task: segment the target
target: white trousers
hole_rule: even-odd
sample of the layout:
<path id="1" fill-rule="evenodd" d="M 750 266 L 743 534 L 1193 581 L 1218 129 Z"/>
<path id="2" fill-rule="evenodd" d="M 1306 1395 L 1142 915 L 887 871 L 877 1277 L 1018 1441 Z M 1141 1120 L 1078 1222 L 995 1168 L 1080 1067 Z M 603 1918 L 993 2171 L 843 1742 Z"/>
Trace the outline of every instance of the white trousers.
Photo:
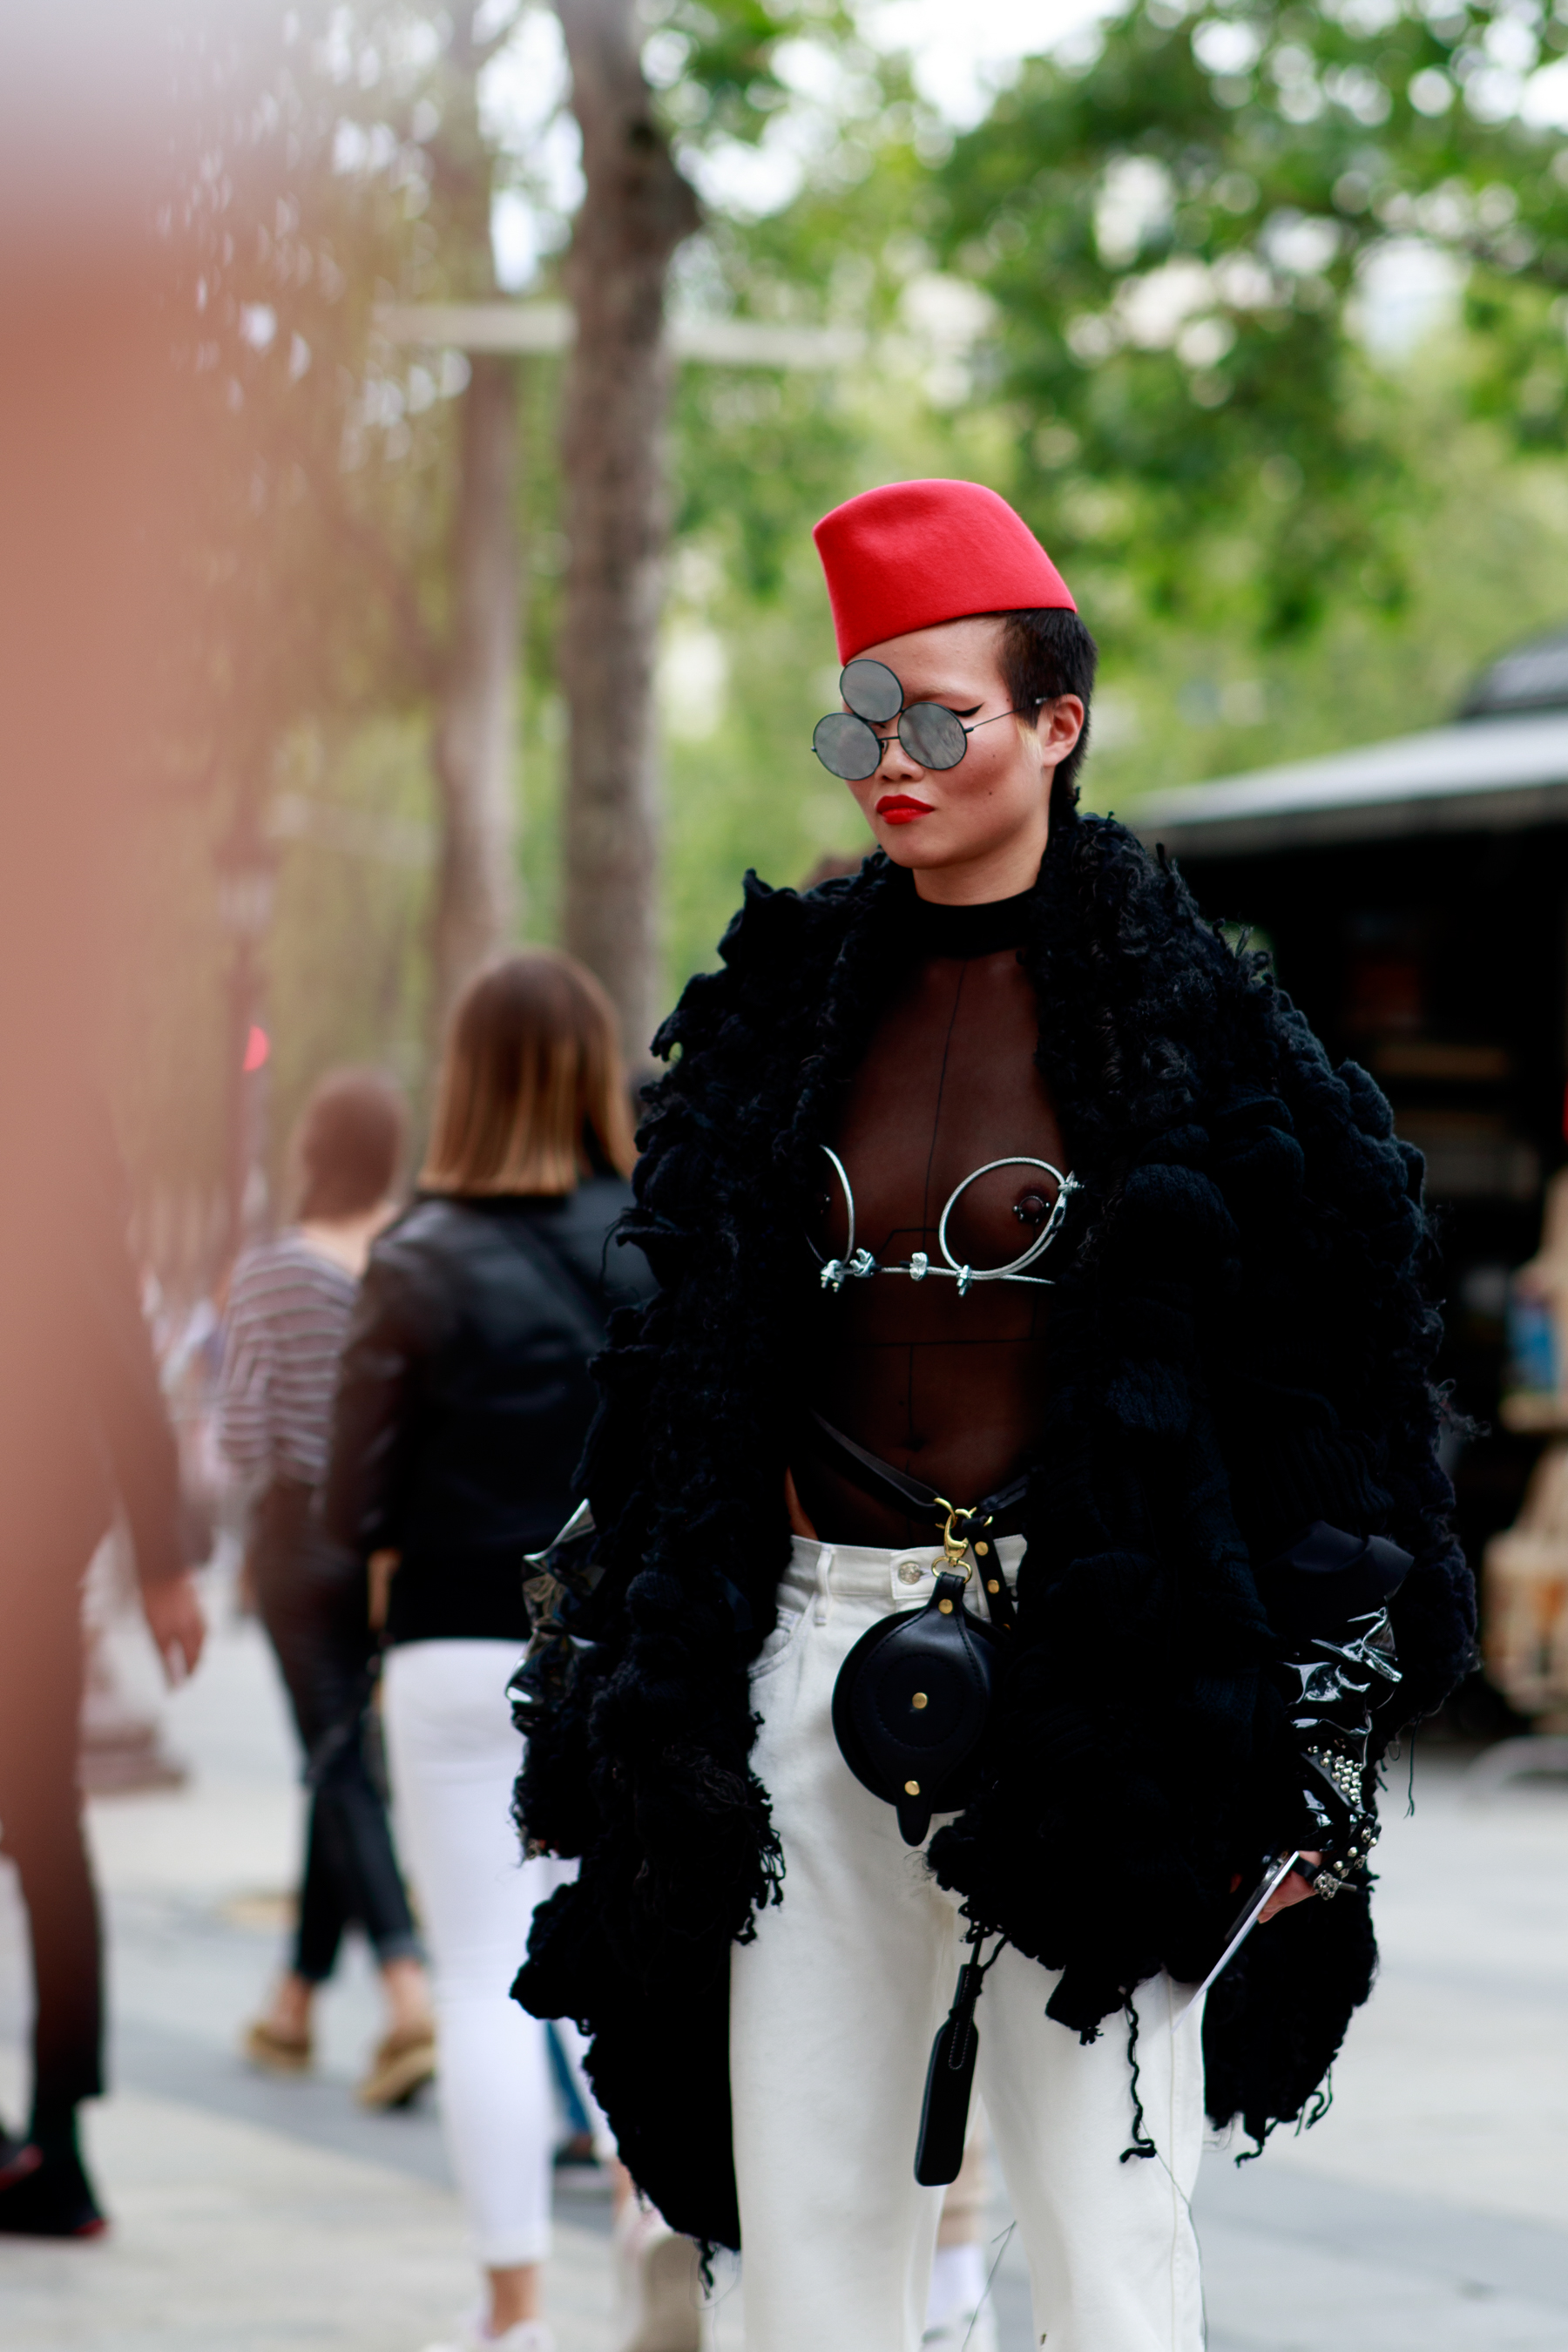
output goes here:
<path id="1" fill-rule="evenodd" d="M 384 1722 L 399 1847 L 414 1885 L 431 1956 L 443 2126 L 452 2168 L 469 2222 L 474 2254 L 484 2268 L 503 2268 L 543 2260 L 550 2251 L 552 2167 L 556 2116 L 544 2027 L 509 1998 L 536 1906 L 575 1873 L 576 1864 L 521 1857 L 509 1808 L 522 1754 L 504 1690 L 521 1653 L 510 1640 L 437 1639 L 392 1647 L 384 1676 Z M 558 2027 L 573 2061 L 580 2057 L 576 2030 L 567 2021 Z M 597 2130 L 603 2122 L 590 2097 L 586 2102 Z"/>
<path id="2" fill-rule="evenodd" d="M 731 2027 L 731 2090 L 742 2242 L 742 2293 L 747 2352 L 914 2352 L 921 2340 L 942 2191 L 916 2185 L 913 2162 L 930 2044 L 951 2003 L 966 1944 L 957 1907 L 900 1837 L 893 1808 L 860 1787 L 839 1755 L 829 1720 L 834 1681 L 853 1643 L 883 1614 L 930 1601 L 936 1551 L 893 1552 L 797 1540 L 780 1595 L 780 1620 L 753 1671 L 753 1703 L 763 1722 L 752 1762 L 770 1796 L 786 1861 L 783 1905 L 762 1915 L 755 1941 L 732 1953 Z M 1132 2138 L 1133 2113 L 1125 2021 L 1113 2016 L 1090 2045 L 1043 2014 L 1057 1978 L 1008 1947 L 988 1972 L 978 2009 L 977 2094 L 984 2101 L 1030 2271 L 1037 2340 L 1050 2352 L 1197 2352 L 1204 2339 L 1198 2257 L 1188 2202 L 1197 2172 L 1203 2130 L 1200 2010 L 1175 2022 L 1178 1991 L 1163 1977 L 1138 1990 L 1140 2093 L 1157 2158 L 1119 2160 Z M 1023 1539 L 1003 1538 L 1002 1562 L 1015 1578 Z"/>

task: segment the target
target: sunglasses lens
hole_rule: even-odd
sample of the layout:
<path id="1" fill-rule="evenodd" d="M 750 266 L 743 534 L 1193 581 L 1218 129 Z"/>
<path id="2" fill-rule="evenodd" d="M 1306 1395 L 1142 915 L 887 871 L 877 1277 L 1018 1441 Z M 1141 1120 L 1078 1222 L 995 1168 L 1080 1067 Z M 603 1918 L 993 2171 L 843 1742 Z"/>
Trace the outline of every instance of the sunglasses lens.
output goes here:
<path id="1" fill-rule="evenodd" d="M 884 724 L 896 717 L 903 706 L 903 689 L 896 676 L 886 665 L 872 659 L 854 659 L 844 668 L 840 680 L 840 691 L 850 710 L 872 724 Z"/>
<path id="2" fill-rule="evenodd" d="M 839 778 L 848 781 L 861 781 L 874 774 L 883 757 L 883 744 L 861 719 L 842 711 L 824 716 L 814 730 L 813 749 L 824 766 Z"/>
<path id="3" fill-rule="evenodd" d="M 906 751 L 921 767 L 941 772 L 955 766 L 963 757 L 967 740 L 961 723 L 952 711 L 940 705 L 922 703 L 908 708 L 900 720 L 898 733 Z"/>

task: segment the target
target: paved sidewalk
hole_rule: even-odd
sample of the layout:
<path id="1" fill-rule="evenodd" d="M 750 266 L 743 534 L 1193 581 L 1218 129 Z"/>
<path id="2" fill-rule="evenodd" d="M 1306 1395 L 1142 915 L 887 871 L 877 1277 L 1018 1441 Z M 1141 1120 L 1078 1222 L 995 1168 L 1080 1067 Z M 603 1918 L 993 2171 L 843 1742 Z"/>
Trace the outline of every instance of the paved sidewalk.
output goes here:
<path id="1" fill-rule="evenodd" d="M 295 1865 L 300 1809 L 288 1724 L 256 1629 L 220 1622 L 201 1675 L 171 1706 L 169 1744 L 194 1766 L 184 1790 L 94 1802 L 91 1832 L 110 1903 L 115 2093 L 89 2114 L 90 2147 L 116 2224 L 107 2242 L 75 2248 L 0 2242 L 0 2346 L 20 2352 L 423 2352 L 470 2297 L 470 2276 L 434 2111 L 363 2116 L 349 2093 L 378 2027 L 373 1976 L 358 1957 L 327 1999 L 318 2075 L 300 2084 L 258 2079 L 234 2055 L 238 2027 L 258 2003 L 280 1947 L 278 1899 Z M 1336 2074 L 1334 2108 L 1322 2125 L 1239 2171 L 1218 2151 L 1207 2158 L 1196 2207 L 1205 2252 L 1212 2352 L 1568 2352 L 1568 1782 L 1518 1786 L 1485 1809 L 1464 1804 L 1455 1767 L 1436 1758 L 1417 1763 L 1415 1819 L 1390 1795 L 1379 1904 L 1384 1975 Z M 563 2352 L 611 2352 L 606 2200 L 581 2192 L 562 2196 L 549 2303 Z M 11 1879 L 0 1866 L 0 2114 L 17 2113 L 26 1997 Z M 996 2297 L 1005 2352 L 1032 2342 L 1023 2263 L 998 2201 Z M 740 2352 L 733 2294 L 717 2313 L 716 2352 Z"/>
<path id="2" fill-rule="evenodd" d="M 1467 1801 L 1456 1761 L 1416 1746 L 1414 1817 L 1405 1818 L 1403 1767 L 1385 1798 L 1377 1910 L 1383 1961 L 1379 1981 L 1334 2073 L 1334 2106 L 1318 2128 L 1294 2138 L 1278 2135 L 1262 2160 L 1241 2170 L 1207 2158 L 1196 2207 L 1206 2256 L 1212 2352 L 1563 2352 L 1568 2346 L 1568 1781 L 1516 1783 L 1487 1805 Z"/>

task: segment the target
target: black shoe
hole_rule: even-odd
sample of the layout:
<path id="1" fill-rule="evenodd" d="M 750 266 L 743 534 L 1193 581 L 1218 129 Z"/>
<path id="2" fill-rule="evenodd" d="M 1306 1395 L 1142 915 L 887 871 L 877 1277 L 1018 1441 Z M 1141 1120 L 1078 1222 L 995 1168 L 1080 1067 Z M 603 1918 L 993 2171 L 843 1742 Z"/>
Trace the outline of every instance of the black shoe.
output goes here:
<path id="1" fill-rule="evenodd" d="M 44 2156 L 35 2148 L 25 2148 L 5 2172 L 0 2173 L 0 2234 L 84 2239 L 100 2235 L 109 2227 L 79 2158 L 73 2151 Z M 22 2157 L 34 2157 L 33 2164 L 24 2167 Z"/>

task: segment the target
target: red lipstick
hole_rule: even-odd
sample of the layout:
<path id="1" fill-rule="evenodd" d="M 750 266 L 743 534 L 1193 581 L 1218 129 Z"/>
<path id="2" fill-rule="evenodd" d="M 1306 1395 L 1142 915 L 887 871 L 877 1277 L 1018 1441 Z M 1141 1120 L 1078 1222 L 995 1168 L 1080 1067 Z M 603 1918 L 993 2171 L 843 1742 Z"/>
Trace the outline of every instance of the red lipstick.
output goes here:
<path id="1" fill-rule="evenodd" d="M 904 824 L 932 812 L 932 805 L 907 794 L 894 793 L 882 796 L 875 804 L 875 814 L 892 825 Z"/>

